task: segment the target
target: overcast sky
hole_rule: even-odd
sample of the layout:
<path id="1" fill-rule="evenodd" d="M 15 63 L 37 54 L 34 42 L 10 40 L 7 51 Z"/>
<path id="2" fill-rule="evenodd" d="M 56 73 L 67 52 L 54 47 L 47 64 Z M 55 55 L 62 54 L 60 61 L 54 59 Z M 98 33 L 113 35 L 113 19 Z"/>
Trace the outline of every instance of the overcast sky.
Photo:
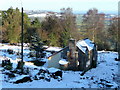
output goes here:
<path id="1" fill-rule="evenodd" d="M 49 10 L 58 11 L 62 8 L 65 7 L 65 8 L 69 7 L 73 8 L 74 11 L 86 11 L 90 9 L 91 8 L 96 8 L 100 11 L 117 11 L 118 9 L 118 1 L 120 0 L 1 0 L 0 5 L 0 9 L 2 10 L 6 10 L 10 7 L 12 6 L 14 8 L 19 7 L 17 8 L 21 8 L 21 3 L 22 1 L 22 6 L 23 6 L 25 10 Z"/>

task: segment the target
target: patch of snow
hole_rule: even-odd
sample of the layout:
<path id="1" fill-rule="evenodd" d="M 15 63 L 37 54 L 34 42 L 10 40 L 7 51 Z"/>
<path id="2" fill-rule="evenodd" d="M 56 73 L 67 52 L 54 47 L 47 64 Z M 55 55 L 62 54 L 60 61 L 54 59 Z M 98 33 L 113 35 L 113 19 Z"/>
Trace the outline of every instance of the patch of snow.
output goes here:
<path id="1" fill-rule="evenodd" d="M 41 61 L 46 62 L 49 60 L 45 58 L 41 58 L 40 62 Z"/>
<path id="2" fill-rule="evenodd" d="M 63 73 L 62 79 L 59 83 L 56 79 L 51 78 L 49 83 L 47 81 L 43 79 L 44 80 L 34 80 L 31 82 L 29 82 L 17 84 L 10 83 L 5 81 L 5 78 L 3 77 L 6 75 L 1 72 L 0 73 L 0 84 L 2 81 L 2 88 L 83 88 L 106 88 L 106 85 L 111 85 L 110 89 L 111 88 L 117 88 L 120 82 L 117 83 L 115 79 L 114 81 L 114 77 L 118 78 L 117 73 L 118 75 L 118 61 L 113 60 L 118 57 L 118 53 L 117 52 L 105 51 L 99 51 L 98 54 L 98 64 L 96 68 L 92 68 L 92 69 L 88 71 L 82 76 L 81 75 L 82 72 L 80 71 L 62 71 Z M 6 58 L 10 59 L 10 60 L 13 64 L 13 68 L 16 68 L 18 62 L 16 58 L 18 58 L 16 54 L 11 55 L 6 52 L 2 52 L 2 50 L 6 50 L 10 48 L 12 48 L 14 51 L 15 47 L 17 51 L 21 48 L 18 46 L 13 46 L 5 44 L 0 44 L 0 64 L 1 66 L 2 60 L 4 60 Z M 33 77 L 38 73 L 40 69 L 42 69 L 46 70 L 47 68 L 33 65 L 33 64 L 25 62 L 25 67 L 28 67 L 30 69 L 29 76 L 30 74 L 32 78 Z M 49 72 L 53 73 L 61 69 L 52 68 L 48 68 L 49 71 Z M 12 81 L 19 79 L 23 77 L 23 75 L 17 75 L 16 79 L 9 79 Z M 30 58 L 27 58 L 26 54 L 23 55 L 25 55 L 24 57 L 25 61 L 30 60 Z M 25 49 L 24 48 L 24 52 L 27 53 L 30 51 Z M 3 71 L 3 67 L 0 66 L 0 72 L 2 69 Z M 7 57 L 4 57 L 4 53 L 5 55 Z M 103 84 L 105 85 L 102 85 Z"/>
<path id="3" fill-rule="evenodd" d="M 46 58 L 52 55 L 51 52 L 46 52 Z"/>
<path id="4" fill-rule="evenodd" d="M 48 68 L 48 71 L 51 73 L 56 73 L 54 72 L 61 70 L 53 67 L 50 68 Z"/>
<path id="5" fill-rule="evenodd" d="M 28 75 L 20 75 L 18 76 L 13 79 L 9 80 L 9 82 L 14 82 L 23 78 L 27 76 L 30 76 Z"/>

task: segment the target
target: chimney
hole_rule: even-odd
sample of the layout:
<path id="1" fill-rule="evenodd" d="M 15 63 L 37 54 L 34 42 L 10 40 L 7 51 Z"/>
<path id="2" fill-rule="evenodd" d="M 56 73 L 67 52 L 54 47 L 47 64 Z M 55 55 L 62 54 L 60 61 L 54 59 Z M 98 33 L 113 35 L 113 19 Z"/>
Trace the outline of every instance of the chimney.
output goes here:
<path id="1" fill-rule="evenodd" d="M 76 68 L 76 40 L 74 39 L 70 39 L 69 42 L 69 51 L 70 49 L 68 57 L 69 65 L 69 69 L 75 70 Z"/>
<path id="2" fill-rule="evenodd" d="M 69 41 L 69 45 L 70 55 L 71 58 L 74 58 L 76 49 L 76 40 L 71 38 Z"/>

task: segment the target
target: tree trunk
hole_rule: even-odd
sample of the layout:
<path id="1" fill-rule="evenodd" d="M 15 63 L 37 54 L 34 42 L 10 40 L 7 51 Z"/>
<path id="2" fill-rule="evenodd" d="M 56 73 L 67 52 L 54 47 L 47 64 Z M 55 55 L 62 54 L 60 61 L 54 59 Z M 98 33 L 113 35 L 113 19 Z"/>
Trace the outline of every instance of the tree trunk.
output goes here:
<path id="1" fill-rule="evenodd" d="M 17 69 L 21 69 L 22 74 L 23 72 L 23 67 L 25 63 L 26 62 L 19 61 L 17 67 Z"/>
<path id="2" fill-rule="evenodd" d="M 120 61 L 120 49 L 118 52 L 118 58 Z"/>

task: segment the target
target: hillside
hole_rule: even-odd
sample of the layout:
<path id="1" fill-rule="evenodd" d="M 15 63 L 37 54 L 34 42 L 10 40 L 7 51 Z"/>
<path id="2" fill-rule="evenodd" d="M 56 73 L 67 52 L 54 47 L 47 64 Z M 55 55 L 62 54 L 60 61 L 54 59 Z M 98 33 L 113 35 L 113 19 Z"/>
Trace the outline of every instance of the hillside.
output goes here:
<path id="1" fill-rule="evenodd" d="M 45 67 L 39 67 L 32 64 L 26 62 L 25 67 L 27 67 L 31 70 L 30 71 L 28 75 L 28 76 L 31 75 L 32 82 L 28 82 L 16 84 L 15 84 L 11 82 L 25 75 L 22 75 L 16 74 L 16 77 L 14 78 L 9 78 L 5 77 L 8 76 L 3 73 L 8 72 L 10 71 L 6 70 L 3 70 L 3 67 L 0 66 L 1 73 L 0 72 L 0 77 L 2 77 L 0 81 L 1 81 L 2 85 L 1 87 L 4 88 L 118 88 L 118 83 L 117 85 L 116 79 L 118 71 L 118 61 L 113 60 L 118 56 L 118 54 L 117 52 L 103 51 L 98 51 L 98 63 L 97 68 L 94 68 L 85 73 L 83 76 L 79 75 L 83 72 L 77 71 L 62 71 L 63 73 L 62 80 L 58 80 L 53 78 L 50 78 L 50 82 L 49 82 L 44 79 L 36 80 L 35 81 L 33 77 L 38 73 L 39 69 L 43 68 L 47 68 Z M 6 52 L 3 53 L 4 50 L 7 49 L 13 48 L 13 50 L 19 51 L 20 47 L 18 46 L 1 45 L 0 52 L 0 64 L 1 66 L 2 61 L 4 58 L 4 56 L 9 57 L 14 66 L 14 68 L 16 67 L 17 63 L 16 59 L 16 55 L 10 55 Z M 24 56 L 25 54 L 25 53 L 29 52 L 29 51 L 26 46 L 26 48 L 24 48 Z M 27 61 L 27 56 L 26 59 Z"/>

